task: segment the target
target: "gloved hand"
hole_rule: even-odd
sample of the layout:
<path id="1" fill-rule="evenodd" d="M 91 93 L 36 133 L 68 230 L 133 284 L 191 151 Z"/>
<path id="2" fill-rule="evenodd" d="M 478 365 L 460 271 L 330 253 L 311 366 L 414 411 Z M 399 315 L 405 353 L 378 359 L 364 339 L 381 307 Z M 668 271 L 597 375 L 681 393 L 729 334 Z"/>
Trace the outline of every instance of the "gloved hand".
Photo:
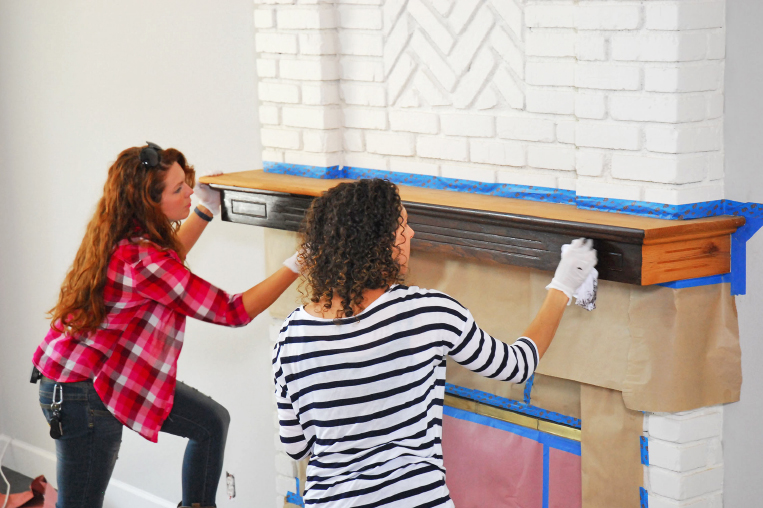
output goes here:
<path id="1" fill-rule="evenodd" d="M 193 190 L 200 204 L 207 208 L 212 214 L 214 216 L 219 214 L 221 209 L 220 192 L 213 189 L 208 184 L 203 184 L 197 181 Z M 214 172 L 203 176 L 214 176 L 222 174 L 222 172 Z"/>
<path id="2" fill-rule="evenodd" d="M 299 252 L 297 251 L 289 258 L 283 262 L 283 265 L 290 269 L 290 270 L 296 274 L 300 274 L 301 272 L 302 266 L 299 262 L 298 256 Z"/>
<path id="3" fill-rule="evenodd" d="M 589 239 L 581 238 L 572 241 L 568 248 L 562 250 L 561 260 L 558 266 L 551 282 L 545 289 L 556 289 L 562 291 L 571 300 L 573 295 L 584 282 L 597 262 L 597 256 L 596 251 L 593 247 L 593 241 Z"/>

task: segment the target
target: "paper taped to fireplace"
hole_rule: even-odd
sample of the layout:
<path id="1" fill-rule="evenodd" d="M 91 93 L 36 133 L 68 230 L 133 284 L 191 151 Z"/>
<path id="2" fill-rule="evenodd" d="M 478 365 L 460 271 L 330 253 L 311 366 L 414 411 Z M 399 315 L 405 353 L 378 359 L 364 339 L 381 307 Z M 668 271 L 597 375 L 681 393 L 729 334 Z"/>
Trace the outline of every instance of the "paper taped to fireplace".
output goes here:
<path id="1" fill-rule="evenodd" d="M 575 297 L 577 305 L 589 311 L 596 309 L 596 301 L 598 285 L 598 272 L 594 267 L 585 280 L 573 295 Z M 562 253 L 563 255 L 570 246 L 569 244 L 562 245 Z"/>

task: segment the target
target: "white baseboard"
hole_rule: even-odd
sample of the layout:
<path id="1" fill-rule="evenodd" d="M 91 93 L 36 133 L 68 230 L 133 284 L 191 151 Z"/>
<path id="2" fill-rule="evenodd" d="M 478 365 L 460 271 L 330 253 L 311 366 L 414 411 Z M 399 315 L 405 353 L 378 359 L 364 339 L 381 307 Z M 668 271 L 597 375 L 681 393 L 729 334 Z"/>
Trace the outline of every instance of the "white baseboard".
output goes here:
<path id="1" fill-rule="evenodd" d="M 14 440 L 5 435 L 0 435 L 0 453 L 9 441 L 10 445 L 2 461 L 3 466 L 30 477 L 36 477 L 42 473 L 55 488 L 56 484 L 56 457 L 54 453 L 39 448 L 22 441 Z M 112 479 L 107 489 L 103 508 L 133 508 L 137 506 L 148 508 L 176 508 L 177 504 L 159 497 L 121 481 Z"/>

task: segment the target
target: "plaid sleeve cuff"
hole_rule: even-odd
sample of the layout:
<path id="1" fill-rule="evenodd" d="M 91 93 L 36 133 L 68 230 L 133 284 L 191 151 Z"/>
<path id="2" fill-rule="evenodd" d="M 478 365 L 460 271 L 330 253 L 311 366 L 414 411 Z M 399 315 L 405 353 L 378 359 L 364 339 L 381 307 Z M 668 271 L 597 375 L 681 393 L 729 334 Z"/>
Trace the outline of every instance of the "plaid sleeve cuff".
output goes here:
<path id="1" fill-rule="evenodd" d="M 243 326 L 251 322 L 254 319 L 248 315 L 244 306 L 242 294 L 234 294 L 231 298 L 228 322 L 233 326 Z"/>

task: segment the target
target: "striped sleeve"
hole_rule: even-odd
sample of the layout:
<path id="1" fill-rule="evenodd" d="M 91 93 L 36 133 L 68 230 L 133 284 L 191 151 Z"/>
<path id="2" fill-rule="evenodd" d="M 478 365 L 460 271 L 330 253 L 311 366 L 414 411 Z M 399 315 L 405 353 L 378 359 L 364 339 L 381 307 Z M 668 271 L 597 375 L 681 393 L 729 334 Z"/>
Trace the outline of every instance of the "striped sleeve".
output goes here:
<path id="1" fill-rule="evenodd" d="M 469 311 L 464 309 L 466 318 L 463 324 L 462 334 L 450 350 L 449 355 L 457 362 L 472 371 L 488 378 L 517 383 L 523 383 L 533 374 L 537 366 L 539 359 L 537 347 L 529 337 L 521 337 L 510 345 L 494 338 L 479 328 Z"/>
<path id="2" fill-rule="evenodd" d="M 277 414 L 279 422 L 279 436 L 285 452 L 292 458 L 296 460 L 301 460 L 310 454 L 313 442 L 308 443 L 294 408 L 284 381 L 284 377 L 280 362 L 281 343 L 275 345 L 273 356 L 273 364 L 275 391 L 275 396 L 277 408 Z"/>

